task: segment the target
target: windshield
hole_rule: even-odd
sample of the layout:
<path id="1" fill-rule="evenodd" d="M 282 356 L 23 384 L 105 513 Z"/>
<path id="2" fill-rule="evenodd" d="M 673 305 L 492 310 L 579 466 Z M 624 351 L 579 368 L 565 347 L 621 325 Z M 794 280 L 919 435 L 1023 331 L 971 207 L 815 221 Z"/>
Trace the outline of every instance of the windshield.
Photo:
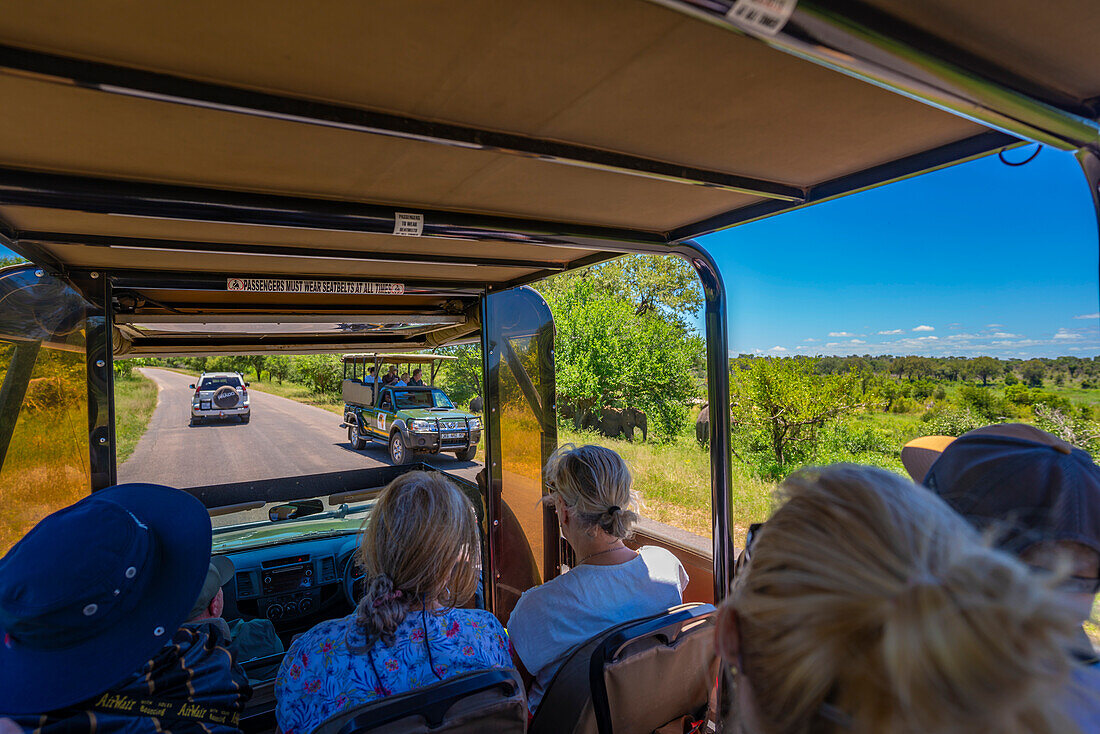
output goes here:
<path id="1" fill-rule="evenodd" d="M 200 390 L 206 391 L 211 390 L 216 390 L 224 386 L 228 386 L 236 388 L 241 386 L 239 378 L 232 376 L 224 377 L 212 377 L 204 378 L 201 383 Z"/>
<path id="2" fill-rule="evenodd" d="M 429 390 L 393 390 L 399 409 L 426 408 L 444 408 L 453 409 L 454 405 L 443 391 L 438 389 Z"/>

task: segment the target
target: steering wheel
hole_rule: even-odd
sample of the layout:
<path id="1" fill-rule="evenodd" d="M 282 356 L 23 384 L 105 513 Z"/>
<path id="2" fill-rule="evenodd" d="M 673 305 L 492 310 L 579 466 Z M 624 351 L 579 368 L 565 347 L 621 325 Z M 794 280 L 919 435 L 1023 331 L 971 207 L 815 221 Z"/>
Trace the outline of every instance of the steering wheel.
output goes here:
<path id="1" fill-rule="evenodd" d="M 351 553 L 347 558 L 344 564 L 342 587 L 346 600 L 353 609 L 356 608 L 363 592 L 362 585 L 364 574 L 356 563 L 355 554 Z"/>

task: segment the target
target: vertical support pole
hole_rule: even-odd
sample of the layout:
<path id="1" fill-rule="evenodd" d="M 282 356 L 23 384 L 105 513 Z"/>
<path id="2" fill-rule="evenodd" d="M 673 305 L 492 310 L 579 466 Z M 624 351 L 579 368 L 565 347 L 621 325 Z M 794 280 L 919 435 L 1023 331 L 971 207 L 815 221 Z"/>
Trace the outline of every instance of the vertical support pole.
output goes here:
<path id="1" fill-rule="evenodd" d="M 693 242 L 686 242 L 680 254 L 688 259 L 698 274 L 702 284 L 705 300 L 704 314 L 708 384 L 708 396 L 710 408 L 709 434 L 711 474 L 715 603 L 720 602 L 728 592 L 732 577 L 734 554 L 732 542 L 733 521 L 730 503 L 730 483 L 732 460 L 730 442 L 730 410 L 728 326 L 724 285 L 716 264 L 707 252 Z"/>
<path id="2" fill-rule="evenodd" d="M 486 293 L 481 298 L 480 309 L 484 396 L 483 409 L 485 422 L 483 436 L 485 443 L 485 481 L 484 486 L 488 528 L 488 546 L 489 556 L 486 560 L 485 598 L 489 611 L 495 611 L 497 595 L 496 591 L 497 581 L 500 575 L 500 550 L 502 543 L 501 508 L 502 476 L 499 374 L 502 352 L 496 338 L 501 329 L 489 303 L 492 294 Z"/>
<path id="3" fill-rule="evenodd" d="M 91 483 L 93 492 L 117 483 L 115 423 L 113 392 L 113 357 L 111 303 L 111 285 L 105 273 L 92 272 L 80 284 L 82 292 L 89 303 L 86 324 L 88 406 L 88 419 Z"/>
<path id="4" fill-rule="evenodd" d="M 1100 236 L 1100 147 L 1084 147 L 1077 152 L 1076 157 L 1082 169 L 1088 183 L 1097 219 L 1098 232 Z"/>
<path id="5" fill-rule="evenodd" d="M 0 467 L 2 467 L 13 435 L 23 401 L 25 397 L 41 345 L 41 341 L 22 341 L 14 343 L 12 356 L 0 390 Z"/>

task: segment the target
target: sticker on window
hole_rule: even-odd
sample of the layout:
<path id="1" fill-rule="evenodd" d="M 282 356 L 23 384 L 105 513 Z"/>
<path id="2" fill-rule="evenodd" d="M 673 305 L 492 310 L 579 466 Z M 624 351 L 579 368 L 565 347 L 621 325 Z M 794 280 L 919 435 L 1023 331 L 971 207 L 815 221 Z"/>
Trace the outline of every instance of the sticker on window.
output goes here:
<path id="1" fill-rule="evenodd" d="M 422 235 L 424 220 L 423 214 L 397 212 L 395 215 L 393 235 L 418 237 Z"/>
<path id="2" fill-rule="evenodd" d="M 403 295 L 406 287 L 401 283 L 284 279 L 231 277 L 227 279 L 227 290 L 233 292 L 272 293 L 322 294 L 340 295 Z"/>
<path id="3" fill-rule="evenodd" d="M 378 413 L 376 419 L 376 424 L 377 428 L 381 431 L 386 431 L 386 415 L 383 413 Z"/>
<path id="4" fill-rule="evenodd" d="M 729 20 L 745 30 L 757 33 L 774 36 L 785 26 L 797 5 L 797 0 L 736 0 L 726 15 Z"/>

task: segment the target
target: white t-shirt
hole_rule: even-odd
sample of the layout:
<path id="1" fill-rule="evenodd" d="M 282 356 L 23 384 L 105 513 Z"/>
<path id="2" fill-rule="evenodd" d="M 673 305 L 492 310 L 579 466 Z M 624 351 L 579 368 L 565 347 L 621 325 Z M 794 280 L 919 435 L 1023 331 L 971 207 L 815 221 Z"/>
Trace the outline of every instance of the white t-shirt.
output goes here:
<path id="1" fill-rule="evenodd" d="M 681 603 L 688 576 L 680 561 L 669 551 L 656 546 L 646 546 L 639 549 L 637 557 L 625 563 L 607 566 L 583 564 L 552 580 L 524 592 L 510 615 L 507 627 L 510 640 L 525 668 L 536 677 L 528 698 L 531 711 L 535 710 L 547 686 L 571 650 L 601 632 L 622 622 L 652 616 Z"/>

